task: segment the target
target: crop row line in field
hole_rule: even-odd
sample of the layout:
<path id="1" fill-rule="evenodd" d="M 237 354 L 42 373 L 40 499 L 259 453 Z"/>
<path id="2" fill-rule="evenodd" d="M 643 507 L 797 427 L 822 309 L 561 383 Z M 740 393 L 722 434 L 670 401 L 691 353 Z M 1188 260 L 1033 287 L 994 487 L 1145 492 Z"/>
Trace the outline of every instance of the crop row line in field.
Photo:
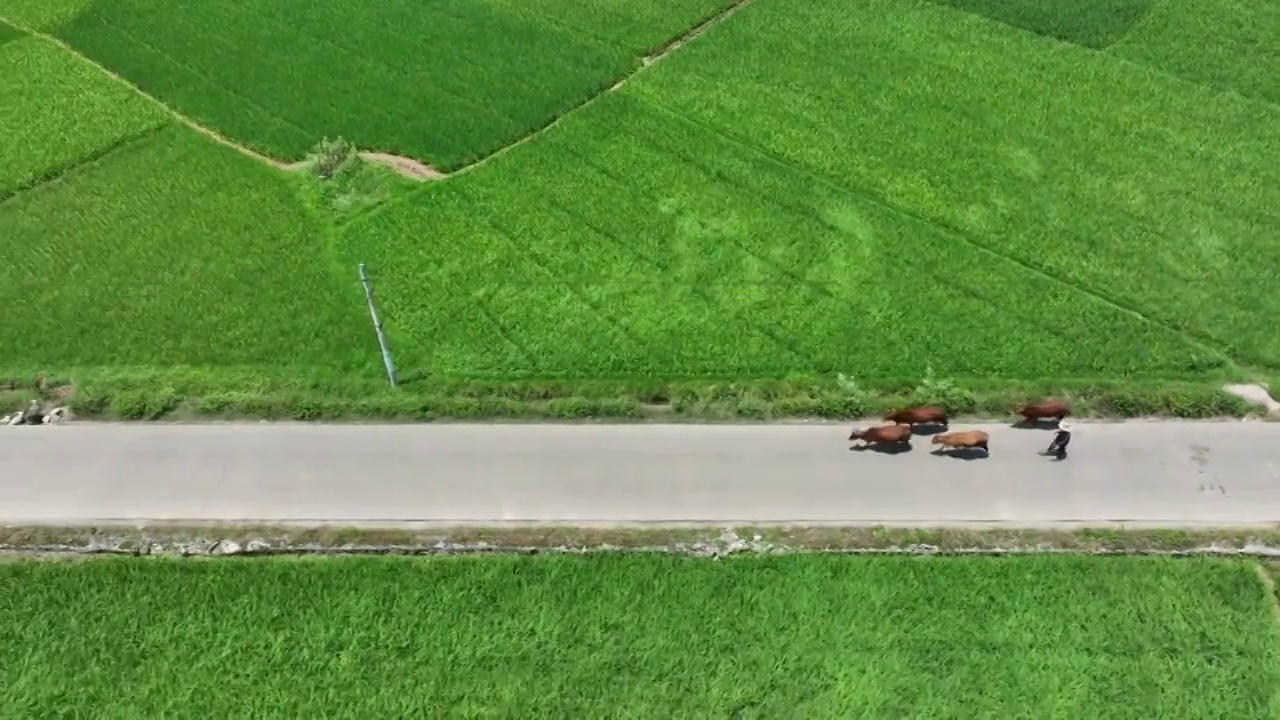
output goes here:
<path id="1" fill-rule="evenodd" d="M 839 231 L 840 227 L 808 206 L 789 202 L 779 195 L 763 195 L 739 180 L 694 157 L 687 156 L 679 150 L 650 136 L 642 138 L 648 147 L 698 169 L 711 176 L 724 185 L 733 187 L 756 198 L 758 202 L 810 220 L 831 230 Z M 773 268 L 781 275 L 789 278 L 797 285 L 804 285 L 829 298 L 838 301 L 845 300 L 824 284 L 787 270 L 765 256 L 751 250 L 741 243 L 734 243 L 745 252 Z M 996 302 L 967 285 L 958 285 L 953 289 L 989 306 L 998 307 Z M 945 268 L 934 269 L 933 265 L 925 265 L 918 269 L 927 274 L 940 284 L 950 285 Z M 1066 334 L 1051 324 L 1045 331 L 1064 339 Z M 792 169 L 799 169 L 789 162 L 775 158 L 768 158 Z M 916 218 L 928 225 L 933 225 L 926 220 Z M 584 158 L 584 162 L 591 163 L 589 159 Z"/>
<path id="2" fill-rule="evenodd" d="M 1220 94 L 1236 96 L 1246 100 L 1259 102 L 1272 107 L 1280 108 L 1280 103 L 1263 95 L 1246 93 L 1221 80 L 1196 79 L 1164 68 L 1160 65 L 1135 60 L 1123 54 L 1126 41 L 1159 11 L 1153 7 L 1143 11 L 1135 21 L 1127 25 L 1121 33 L 1107 37 L 1105 44 L 1097 45 L 1048 34 L 1000 17 L 965 7 L 963 3 L 931 1 L 935 4 L 955 12 L 981 19 L 1034 38 L 1038 41 L 1048 41 L 1078 48 L 1088 52 L 1107 57 L 1110 61 L 1181 82 L 1207 89 Z M 1247 26 L 1249 21 L 1236 18 L 1237 27 Z"/>
<path id="3" fill-rule="evenodd" d="M 583 294 L 579 288 L 568 278 L 553 269 L 533 246 L 523 247 L 524 254 L 532 263 L 554 283 L 563 287 L 581 304 L 592 311 L 594 315 L 618 331 L 619 335 L 638 348 L 644 346 L 644 341 L 635 335 L 629 326 L 611 313 L 607 312 Z M 519 254 L 522 249 L 519 243 L 509 230 L 496 221 L 477 215 L 474 219 L 493 230 L 511 249 L 515 254 Z"/>
<path id="4" fill-rule="evenodd" d="M 1244 93 L 1237 89 L 1228 85 L 1194 80 L 1156 66 L 1137 61 L 1121 55 L 1102 50 L 1084 47 L 1084 50 L 1106 57 L 1109 61 L 1123 66 L 1127 66 L 1146 73 L 1150 73 L 1173 81 L 1205 89 L 1215 94 L 1233 97 L 1248 103 L 1255 103 L 1272 108 L 1280 109 L 1280 102 L 1258 95 Z"/>
<path id="5" fill-rule="evenodd" d="M 149 138 L 169 127 L 171 123 L 163 122 L 162 123 L 121 137 L 97 149 L 89 154 L 52 168 L 6 191 L 0 190 L 0 206 L 47 183 L 53 182 L 80 168 L 94 164 Z"/>
<path id="6" fill-rule="evenodd" d="M 766 339 L 781 353 L 790 356 L 796 364 L 810 365 L 813 359 L 795 345 L 794 341 L 783 336 L 775 329 L 744 312 L 734 309 L 729 310 L 729 316 L 742 328 Z M 591 222 L 556 201 L 552 201 L 550 206 L 590 229 L 600 237 L 604 238 L 641 262 L 662 271 L 661 264 L 646 253 L 634 249 L 614 233 Z M 699 284 L 692 284 L 689 289 L 692 295 L 706 308 L 709 318 L 725 312 L 725 308 L 719 307 Z M 601 168 L 596 167 L 600 172 L 611 178 L 616 182 L 621 182 Z M 633 188 L 632 192 L 644 193 Z"/>
<path id="7" fill-rule="evenodd" d="M 814 360 L 791 340 L 759 320 L 733 310 L 733 318 L 745 328 L 749 328 L 770 342 L 781 351 L 795 358 L 796 363 L 812 365 Z M 657 206 L 659 199 L 643 187 L 638 187 L 633 183 L 628 183 L 608 169 L 597 163 L 588 155 L 568 145 L 564 150 L 582 163 L 625 188 L 634 195 L 644 196 Z M 844 301 L 843 297 L 838 297 L 827 288 L 787 272 L 771 260 L 762 257 L 757 252 L 749 251 L 741 241 L 732 240 L 732 245 L 743 254 L 754 258 L 784 277 L 789 277 L 798 284 L 802 284 L 837 301 Z M 589 223 L 585 223 L 594 231 L 626 249 L 632 256 L 655 268 L 662 269 L 657 261 L 642 252 L 633 250 L 631 245 L 612 233 L 604 233 Z M 723 310 L 715 306 L 709 296 L 695 283 L 694 292 L 713 314 Z M 660 152 L 664 150 L 656 146 L 652 137 L 642 137 L 640 141 Z M 568 210 L 564 210 L 571 217 L 577 219 L 577 215 Z M 760 202 L 772 201 L 764 197 L 757 196 Z M 683 161 L 684 156 L 677 156 Z"/>
<path id="8" fill-rule="evenodd" d="M 1271 570 L 1262 562 L 1255 562 L 1254 568 L 1266 593 L 1269 603 L 1274 629 L 1280 630 L 1280 597 L 1277 593 L 1277 584 Z M 1273 691 L 1272 698 L 1272 706 L 1280 709 L 1280 687 L 1276 687 Z"/>
<path id="9" fill-rule="evenodd" d="M 755 198 L 763 204 L 784 207 L 775 198 L 760 194 L 754 189 L 743 185 L 706 163 L 652 137 L 648 137 L 643 139 L 647 146 L 675 161 L 692 167 L 724 184 L 734 187 Z M 777 274 L 788 279 L 797 286 L 806 286 L 831 299 L 838 300 L 842 299 L 825 286 L 784 267 L 766 255 L 752 249 L 736 237 L 730 236 L 729 241 L 746 255 L 773 269 Z M 829 222 L 820 218 L 814 218 L 828 227 L 833 227 Z M 797 214 L 813 217 L 812 213 L 806 211 Z"/>
<path id="10" fill-rule="evenodd" d="M 793 340 L 787 339 L 766 324 L 735 311 L 732 314 L 735 321 L 770 341 L 778 350 L 793 357 L 798 362 L 809 363 L 813 359 L 798 347 Z M 615 235 L 586 221 L 566 207 L 553 200 L 551 206 L 590 228 L 598 235 L 606 238 L 635 258 L 657 269 L 662 270 L 661 264 L 644 252 L 638 250 Z M 631 193 L 645 197 L 656 204 L 659 200 L 648 191 L 633 184 L 629 184 L 609 169 L 597 163 L 586 154 L 568 145 L 564 150 L 576 159 Z M 794 277 L 768 259 L 762 257 L 746 248 L 741 242 L 733 241 L 733 245 L 741 252 L 772 268 L 781 275 L 791 277 L 799 284 L 805 284 L 834 299 L 839 300 L 828 288 L 819 286 L 804 278 Z M 695 296 L 712 312 L 722 312 L 722 308 L 716 308 L 710 297 L 696 284 L 691 287 Z M 652 137 L 643 139 L 651 147 L 655 147 Z M 768 202 L 768 198 L 760 198 L 761 202 Z"/>
<path id="11" fill-rule="evenodd" d="M 500 340 L 519 354 L 524 367 L 530 371 L 539 372 L 539 365 L 535 356 L 524 343 L 517 339 L 499 318 L 488 301 L 474 295 L 466 293 L 459 283 L 450 278 L 446 281 L 453 288 L 458 297 L 463 298 L 472 305 L 492 328 Z"/>
<path id="12" fill-rule="evenodd" d="M 626 242 L 615 233 L 583 217 L 557 200 L 549 199 L 548 206 L 589 229 L 598 236 L 608 241 L 625 253 L 639 261 L 661 271 L 663 266 L 654 257 Z M 806 362 L 810 359 L 790 342 L 768 325 L 760 324 L 755 320 L 734 309 L 729 312 L 732 319 L 743 327 L 755 332 L 770 341 L 780 351 L 791 356 L 796 363 Z M 713 315 L 718 312 L 723 312 L 723 308 L 717 308 L 711 298 L 701 286 L 695 284 L 690 287 L 691 294 Z M 621 185 L 623 181 L 607 169 L 599 166 L 584 156 L 579 156 L 570 148 L 571 153 L 612 181 Z M 648 196 L 644 191 L 633 187 L 632 192 Z"/>
<path id="13" fill-rule="evenodd" d="M 645 102 L 677 119 L 716 135 L 730 143 L 780 166 L 796 171 L 840 193 L 863 200 L 940 231 L 986 254 L 1015 264 L 1029 272 L 1082 293 L 1145 322 L 1180 336 L 1205 350 L 1225 359 L 1234 365 L 1239 363 L 1218 346 L 1216 339 L 1170 325 L 1102 292 L 1058 275 L 1043 267 L 1001 252 L 961 229 L 925 216 L 913 210 L 902 207 L 880 196 L 860 188 L 848 186 L 811 169 L 795 163 L 728 130 L 710 125 L 666 105 L 655 98 L 646 96 Z"/>

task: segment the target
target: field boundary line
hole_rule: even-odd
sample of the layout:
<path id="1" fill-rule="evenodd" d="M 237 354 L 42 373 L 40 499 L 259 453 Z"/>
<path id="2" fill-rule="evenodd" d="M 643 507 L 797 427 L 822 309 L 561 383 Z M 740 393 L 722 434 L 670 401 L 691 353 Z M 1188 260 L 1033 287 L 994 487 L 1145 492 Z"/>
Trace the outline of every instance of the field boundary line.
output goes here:
<path id="1" fill-rule="evenodd" d="M 64 41 L 44 31 L 28 27 L 1 15 L 0 21 L 26 33 L 31 37 L 54 46 L 96 69 L 160 108 L 174 120 L 203 135 L 217 143 L 239 152 L 244 155 L 282 170 L 291 170 L 291 165 L 257 152 L 226 137 L 179 112 L 119 74 L 80 52 Z"/>
<path id="2" fill-rule="evenodd" d="M 621 89 L 643 71 L 667 58 L 676 51 L 705 34 L 758 0 L 735 0 L 641 58 L 639 64 L 599 92 L 568 108 L 550 121 L 488 155 L 449 173 L 445 177 L 461 176 L 478 169 L 493 160 L 540 137 L 553 129 L 566 119 L 589 107 L 606 95 Z"/>
<path id="3" fill-rule="evenodd" d="M 624 241 L 615 234 L 583 218 L 571 209 L 554 199 L 548 199 L 548 206 L 555 211 L 585 226 L 598 236 L 606 239 L 619 250 L 641 263 L 651 267 L 660 272 L 667 272 L 654 257 L 643 251 L 637 250 L 629 243 Z M 739 310 L 735 310 L 730 313 L 733 319 L 749 332 L 757 335 L 774 344 L 780 352 L 791 356 L 798 362 L 807 362 L 805 355 L 778 334 L 771 328 L 756 324 L 749 314 Z M 704 287 L 698 284 L 688 286 L 692 295 L 710 312 L 715 312 L 715 306 Z M 568 148 L 568 152 L 602 176 L 616 182 L 620 181 L 612 173 L 596 165 L 588 158 L 577 154 L 576 148 Z M 646 197 L 652 198 L 648 191 L 636 190 Z"/>
<path id="4" fill-rule="evenodd" d="M 570 295 L 617 331 L 622 339 L 637 348 L 641 348 L 645 345 L 642 339 L 635 336 L 633 330 L 610 312 L 606 312 L 598 303 L 589 299 L 575 283 L 558 271 L 549 266 L 545 258 L 532 245 L 522 248 L 518 239 L 498 221 L 488 215 L 477 213 L 472 216 L 473 220 L 488 227 L 497 236 L 513 251 L 515 257 L 525 257 L 553 283 L 564 287 Z"/>
<path id="5" fill-rule="evenodd" d="M 57 181 L 81 168 L 95 164 L 139 144 L 173 126 L 173 121 L 164 118 L 156 124 L 139 131 L 120 136 L 86 155 L 63 164 L 50 168 L 8 191 L 0 190 L 0 205 L 3 205 L 43 186 Z"/>
<path id="6" fill-rule="evenodd" d="M 449 172 L 444 172 L 419 159 L 372 150 L 360 151 L 359 156 L 366 161 L 382 164 L 403 177 L 420 182 L 438 181 L 466 174 L 552 130 L 564 120 L 591 105 L 604 96 L 623 87 L 641 72 L 659 62 L 757 0 L 734 0 L 667 41 L 641 58 L 636 66 L 583 100 L 571 106 L 537 127 L 477 160 Z M 0 21 L 34 38 L 50 44 L 92 66 L 161 108 L 175 120 L 215 142 L 282 171 L 295 172 L 305 169 L 309 164 L 306 160 L 288 162 L 267 155 L 235 141 L 174 108 L 118 73 L 82 53 L 66 42 L 47 32 L 0 15 Z"/>
<path id="7" fill-rule="evenodd" d="M 175 109 L 118 73 L 82 53 L 64 41 L 45 31 L 31 28 L 4 16 L 0 16 L 0 22 L 26 33 L 28 37 L 47 43 L 93 67 L 158 107 L 173 120 L 217 143 L 252 159 L 284 172 L 295 172 L 305 169 L 310 163 L 306 160 L 288 162 L 266 155 L 233 140 Z M 448 177 L 429 165 L 411 158 L 373 151 L 362 151 L 358 154 L 365 160 L 381 164 L 409 179 L 423 181 Z"/>
<path id="8" fill-rule="evenodd" d="M 843 184 L 806 167 L 796 164 L 725 129 L 711 125 L 672 108 L 649 95 L 640 95 L 639 99 L 668 114 L 719 136 L 728 142 L 765 158 L 775 164 L 802 174 L 841 193 L 870 202 L 889 211 L 934 228 L 982 252 L 1015 264 L 1029 272 L 1072 289 L 1157 327 L 1181 337 L 1193 345 L 1219 356 L 1238 368 L 1243 366 L 1237 360 L 1217 345 L 1217 338 L 1204 338 L 1173 327 L 1161 320 L 1150 317 L 1144 313 L 1085 285 L 1068 280 L 1046 270 L 992 248 L 969 233 L 942 222 L 931 219 L 915 211 L 901 207 L 864 189 Z"/>
<path id="9" fill-rule="evenodd" d="M 1119 52 L 1124 49 L 1124 44 L 1143 23 L 1149 22 L 1155 9 L 1149 10 L 1109 44 L 1102 48 L 1091 47 L 1034 31 L 1017 25 L 956 6 L 932 3 L 942 8 L 973 17 L 1028 35 L 1039 41 L 1050 41 L 1082 50 L 1089 53 L 1103 56 L 1116 63 L 1139 69 L 1176 81 L 1201 88 L 1215 94 L 1234 96 L 1247 102 L 1255 102 L 1276 109 L 1280 109 L 1280 103 L 1264 97 L 1248 94 L 1229 86 L 1207 81 L 1195 80 L 1168 70 L 1130 58 Z"/>
<path id="10" fill-rule="evenodd" d="M 1254 568 L 1267 596 L 1267 603 L 1272 615 L 1272 629 L 1276 639 L 1280 639 L 1280 598 L 1277 594 L 1277 585 L 1274 578 L 1261 561 L 1254 564 Z M 1280 687 L 1276 687 L 1272 695 L 1271 709 L 1274 717 L 1280 717 Z"/>

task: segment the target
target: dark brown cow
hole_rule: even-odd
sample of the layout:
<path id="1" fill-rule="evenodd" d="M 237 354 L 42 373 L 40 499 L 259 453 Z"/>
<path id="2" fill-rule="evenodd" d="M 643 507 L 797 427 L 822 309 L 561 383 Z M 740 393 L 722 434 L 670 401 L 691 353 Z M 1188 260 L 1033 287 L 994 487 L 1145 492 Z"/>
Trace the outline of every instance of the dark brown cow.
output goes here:
<path id="1" fill-rule="evenodd" d="M 1033 422 L 1046 418 L 1053 418 L 1060 420 L 1071 413 L 1071 406 L 1065 401 L 1048 400 L 1029 404 L 1015 412 L 1027 422 Z"/>
<path id="2" fill-rule="evenodd" d="M 971 448 L 980 448 L 985 452 L 989 454 L 988 442 L 990 437 L 987 432 L 976 430 L 938 434 L 932 437 L 931 444 L 944 445 L 937 451 Z"/>
<path id="3" fill-rule="evenodd" d="M 863 430 L 854 429 L 848 440 L 862 440 L 866 445 L 877 444 L 890 444 L 903 443 L 909 446 L 912 435 L 911 425 L 886 425 Z"/>
<path id="4" fill-rule="evenodd" d="M 944 426 L 948 426 L 948 418 L 944 409 L 936 406 L 921 406 L 898 410 L 884 416 L 883 420 L 905 425 L 928 424 L 940 424 Z"/>

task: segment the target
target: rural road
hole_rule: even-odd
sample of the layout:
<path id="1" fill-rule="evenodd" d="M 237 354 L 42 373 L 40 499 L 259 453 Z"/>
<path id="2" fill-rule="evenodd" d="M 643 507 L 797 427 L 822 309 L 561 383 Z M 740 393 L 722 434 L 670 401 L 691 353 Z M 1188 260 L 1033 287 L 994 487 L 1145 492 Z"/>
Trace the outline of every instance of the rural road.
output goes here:
<path id="1" fill-rule="evenodd" d="M 1053 433 L 1000 425 L 959 425 L 986 429 L 991 435 L 992 457 L 968 460 L 931 455 L 927 437 L 917 438 L 913 451 L 899 455 L 849 451 L 848 425 L 708 426 L 682 425 L 382 425 L 238 424 L 184 425 L 78 424 L 1 428 L 0 523 L 11 525 L 162 521 L 245 522 L 358 525 L 402 524 L 489 525 L 517 521 L 551 524 L 760 523 L 1053 526 L 1118 522 L 1175 526 L 1238 526 L 1280 522 L 1280 424 L 1228 422 L 1078 424 L 1069 460 L 1060 463 L 1037 455 Z"/>

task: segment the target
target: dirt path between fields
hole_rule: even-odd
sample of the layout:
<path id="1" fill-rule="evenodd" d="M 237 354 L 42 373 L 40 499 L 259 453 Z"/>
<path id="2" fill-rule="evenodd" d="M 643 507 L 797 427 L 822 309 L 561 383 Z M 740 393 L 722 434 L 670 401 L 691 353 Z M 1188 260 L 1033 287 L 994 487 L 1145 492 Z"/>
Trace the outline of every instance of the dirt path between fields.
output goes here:
<path id="1" fill-rule="evenodd" d="M 573 106 L 522 136 L 477 161 L 448 173 L 439 170 L 417 159 L 378 151 L 360 151 L 359 156 L 364 160 L 385 165 L 405 177 L 419 181 L 439 180 L 469 172 L 506 153 L 546 133 L 567 117 L 589 106 L 605 94 L 620 89 L 640 72 L 665 58 L 756 0 L 735 0 L 641 59 L 638 65 L 606 89 Z M 164 109 L 172 118 L 218 143 L 259 161 L 285 171 L 294 172 L 305 169 L 309 163 L 305 160 L 286 162 L 266 155 L 233 140 L 181 113 L 124 77 L 83 54 L 57 37 L 0 15 L 0 22 L 18 29 L 32 37 L 49 43 L 91 65 L 144 98 Z"/>

